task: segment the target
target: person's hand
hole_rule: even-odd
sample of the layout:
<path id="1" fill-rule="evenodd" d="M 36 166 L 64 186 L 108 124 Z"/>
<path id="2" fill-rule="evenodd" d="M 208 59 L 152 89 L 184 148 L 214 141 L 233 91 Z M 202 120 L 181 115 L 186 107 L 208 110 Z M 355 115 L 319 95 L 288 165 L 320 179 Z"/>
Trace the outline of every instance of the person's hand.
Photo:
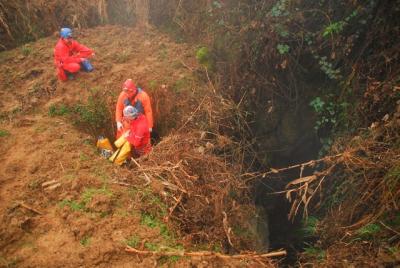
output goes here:
<path id="1" fill-rule="evenodd" d="M 91 57 L 95 57 L 95 53 L 93 52 L 91 55 Z"/>
<path id="2" fill-rule="evenodd" d="M 128 130 L 123 134 L 126 139 L 129 135 L 130 133 L 130 130 Z"/>
<path id="3" fill-rule="evenodd" d="M 117 130 L 121 130 L 123 127 L 122 123 L 118 121 L 116 122 L 117 126 Z"/>
<path id="4" fill-rule="evenodd" d="M 80 61 L 83 62 L 87 59 L 85 58 L 80 58 Z"/>
<path id="5" fill-rule="evenodd" d="M 152 128 L 149 128 L 149 132 L 152 132 Z"/>

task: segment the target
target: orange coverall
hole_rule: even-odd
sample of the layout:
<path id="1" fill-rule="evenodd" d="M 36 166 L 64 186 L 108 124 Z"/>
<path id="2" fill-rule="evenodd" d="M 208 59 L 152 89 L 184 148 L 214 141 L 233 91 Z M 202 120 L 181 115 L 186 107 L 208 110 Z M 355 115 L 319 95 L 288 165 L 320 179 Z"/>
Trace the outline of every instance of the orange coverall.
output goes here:
<path id="1" fill-rule="evenodd" d="M 72 73 L 78 72 L 81 68 L 80 64 L 83 58 L 89 58 L 94 52 L 89 48 L 81 44 L 74 40 L 68 41 L 62 38 L 60 38 L 57 43 L 54 50 L 54 61 L 57 68 L 57 74 L 59 79 L 63 81 L 67 80 L 67 75 L 66 77 L 65 71 Z"/>
<path id="2" fill-rule="evenodd" d="M 126 124 L 123 119 L 123 110 L 127 105 L 131 105 L 139 109 L 140 112 L 145 115 L 148 123 L 148 128 L 153 128 L 153 117 L 151 105 L 150 98 L 146 92 L 139 88 L 138 87 L 136 95 L 130 96 L 127 92 L 123 91 L 120 94 L 117 101 L 116 108 L 115 118 L 116 122 L 121 122 L 123 125 L 123 131 L 117 130 L 117 138 L 121 136 L 125 131 L 129 129 L 129 125 Z"/>

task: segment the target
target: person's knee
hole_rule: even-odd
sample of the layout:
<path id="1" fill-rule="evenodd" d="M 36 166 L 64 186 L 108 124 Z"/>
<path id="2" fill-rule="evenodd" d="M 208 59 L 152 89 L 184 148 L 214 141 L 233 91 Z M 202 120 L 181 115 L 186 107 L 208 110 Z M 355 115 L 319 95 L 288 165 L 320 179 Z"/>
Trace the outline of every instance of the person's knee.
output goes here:
<path id="1" fill-rule="evenodd" d="M 81 67 L 80 64 L 76 63 L 69 63 L 71 64 L 67 64 L 63 66 L 64 70 L 65 70 L 71 73 L 75 73 L 79 71 Z"/>
<path id="2" fill-rule="evenodd" d="M 57 68 L 57 73 L 58 79 L 62 81 L 66 81 L 67 79 L 67 77 L 64 70 L 61 68 Z"/>

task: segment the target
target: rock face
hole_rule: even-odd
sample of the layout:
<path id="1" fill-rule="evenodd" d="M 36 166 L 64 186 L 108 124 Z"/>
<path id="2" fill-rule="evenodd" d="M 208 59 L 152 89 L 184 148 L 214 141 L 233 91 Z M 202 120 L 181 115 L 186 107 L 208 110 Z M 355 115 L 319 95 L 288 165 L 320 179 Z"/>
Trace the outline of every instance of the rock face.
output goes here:
<path id="1" fill-rule="evenodd" d="M 256 210 L 256 216 L 252 218 L 248 224 L 249 228 L 248 231 L 250 236 L 255 238 L 255 240 L 252 244 L 255 250 L 259 252 L 267 252 L 269 248 L 270 243 L 269 238 L 269 234 L 268 217 L 267 212 L 263 206 L 257 205 L 255 206 Z"/>
<path id="2" fill-rule="evenodd" d="M 310 107 L 305 103 L 299 103 L 297 107 L 292 108 L 282 107 L 278 107 L 274 109 L 269 113 L 263 110 L 256 111 L 256 118 L 254 126 L 255 133 L 258 138 L 258 144 L 259 151 L 266 152 L 264 159 L 266 164 L 271 164 L 275 166 L 284 166 L 289 163 L 306 161 L 314 157 L 318 151 L 320 146 L 315 133 L 313 116 Z"/>

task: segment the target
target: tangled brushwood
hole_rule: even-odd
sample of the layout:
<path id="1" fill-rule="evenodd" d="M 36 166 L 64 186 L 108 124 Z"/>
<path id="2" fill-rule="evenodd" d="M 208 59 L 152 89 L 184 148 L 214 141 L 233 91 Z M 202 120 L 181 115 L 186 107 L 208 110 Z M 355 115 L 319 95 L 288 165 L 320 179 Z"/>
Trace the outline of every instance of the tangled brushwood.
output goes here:
<path id="1" fill-rule="evenodd" d="M 392 115 L 387 114 L 380 120 L 372 123 L 370 127 L 359 135 L 351 138 L 343 138 L 337 141 L 331 151 L 332 155 L 317 161 L 311 161 L 300 166 L 302 171 L 305 166 L 315 166 L 317 170 L 313 175 L 302 177 L 291 182 L 287 186 L 286 195 L 292 202 L 292 208 L 290 216 L 294 217 L 299 211 L 303 211 L 305 217 L 311 210 L 314 216 L 322 215 L 323 219 L 316 225 L 318 235 L 322 238 L 318 247 L 331 251 L 336 250 L 335 254 L 340 255 L 345 252 L 337 252 L 337 246 L 338 240 L 343 242 L 345 248 L 353 248 L 358 244 L 358 251 L 362 251 L 361 248 L 368 247 L 370 260 L 375 260 L 377 256 L 387 255 L 379 261 L 373 263 L 382 264 L 382 260 L 392 263 L 399 259 L 397 249 L 400 245 L 400 233 L 397 229 L 400 222 L 399 208 L 400 204 L 400 103 L 398 100 L 396 110 Z M 364 255 L 363 264 L 371 264 Z M 327 262 L 335 263 L 334 259 L 327 258 Z"/>
<path id="2" fill-rule="evenodd" d="M 242 233 L 235 232 L 233 228 L 245 230 L 251 230 L 251 226 L 248 226 L 250 218 L 254 217 L 255 213 L 248 196 L 247 188 L 239 178 L 240 173 L 239 166 L 231 165 L 225 161 L 223 157 L 216 156 L 213 152 L 231 145 L 220 141 L 221 139 L 210 137 L 204 132 L 189 132 L 191 133 L 171 135 L 165 138 L 157 145 L 149 156 L 137 163 L 137 167 L 133 171 L 136 176 L 140 176 L 152 183 L 153 186 L 159 184 L 159 192 L 169 207 L 168 215 L 165 215 L 166 219 L 173 221 L 178 228 L 178 232 L 190 243 L 196 245 L 208 242 L 211 245 L 216 245 L 220 248 L 226 248 L 229 244 L 233 249 L 254 248 L 255 234 L 250 232 Z"/>

